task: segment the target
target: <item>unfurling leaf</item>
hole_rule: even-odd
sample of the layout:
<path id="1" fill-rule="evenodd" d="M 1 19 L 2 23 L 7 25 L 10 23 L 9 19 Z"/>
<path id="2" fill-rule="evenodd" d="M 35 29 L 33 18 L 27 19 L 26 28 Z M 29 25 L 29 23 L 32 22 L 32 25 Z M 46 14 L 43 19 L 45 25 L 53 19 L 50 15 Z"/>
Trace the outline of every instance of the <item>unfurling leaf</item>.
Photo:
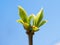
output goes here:
<path id="1" fill-rule="evenodd" d="M 36 20 L 37 22 L 36 17 L 33 13 L 33 24 L 35 27 L 36 24 Z"/>
<path id="2" fill-rule="evenodd" d="M 19 14 L 20 18 L 25 22 L 27 22 L 27 14 L 25 10 L 20 6 L 18 6 Z"/>
<path id="3" fill-rule="evenodd" d="M 37 27 L 42 20 L 43 18 L 43 9 L 41 9 L 40 12 L 39 11 L 36 17 L 37 17 L 37 23 L 36 25 Z"/>
<path id="4" fill-rule="evenodd" d="M 28 18 L 28 23 L 30 24 L 33 17 L 33 15 L 30 15 Z"/>
<path id="5" fill-rule="evenodd" d="M 21 23 L 24 24 L 23 20 L 20 19 L 16 21 L 19 22 L 17 23 Z"/>
<path id="6" fill-rule="evenodd" d="M 28 23 L 24 23 L 23 25 L 26 30 L 28 30 L 30 25 Z"/>
<path id="7" fill-rule="evenodd" d="M 44 20 L 42 21 L 41 21 L 38 27 L 40 27 L 46 23 L 47 21 L 48 20 Z"/>

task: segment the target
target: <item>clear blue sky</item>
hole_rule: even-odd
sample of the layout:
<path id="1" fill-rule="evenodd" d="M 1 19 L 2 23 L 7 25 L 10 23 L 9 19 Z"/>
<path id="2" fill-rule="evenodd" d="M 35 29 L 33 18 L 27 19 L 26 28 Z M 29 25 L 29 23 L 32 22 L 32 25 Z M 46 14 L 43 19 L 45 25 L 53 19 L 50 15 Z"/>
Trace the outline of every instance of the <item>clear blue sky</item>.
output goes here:
<path id="1" fill-rule="evenodd" d="M 47 23 L 39 29 L 41 30 L 37 32 L 36 32 L 34 36 L 33 42 L 34 40 L 33 44 L 34 42 L 34 45 L 53 45 L 57 42 L 60 42 L 60 0 L 0 0 L 0 45 L 28 45 L 28 37 L 25 32 L 26 32 L 21 24 L 17 23 L 16 20 L 19 19 L 18 12 L 18 5 L 22 6 L 27 12 L 29 16 L 31 13 L 37 14 L 37 13 L 43 6 L 44 12 L 44 19 L 47 19 L 48 21 L 48 23 Z"/>

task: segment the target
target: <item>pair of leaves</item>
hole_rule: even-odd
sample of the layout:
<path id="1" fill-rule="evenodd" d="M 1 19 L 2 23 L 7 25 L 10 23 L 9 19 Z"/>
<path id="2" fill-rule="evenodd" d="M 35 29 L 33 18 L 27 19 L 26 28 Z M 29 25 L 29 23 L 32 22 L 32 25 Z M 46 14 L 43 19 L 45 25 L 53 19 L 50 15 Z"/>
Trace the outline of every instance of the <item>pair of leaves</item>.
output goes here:
<path id="1" fill-rule="evenodd" d="M 42 20 L 43 18 L 43 9 L 42 9 L 38 12 L 37 16 L 34 16 L 33 25 L 34 25 L 39 28 L 40 26 L 44 25 L 47 21 L 46 20 Z"/>
<path id="2" fill-rule="evenodd" d="M 26 11 L 20 6 L 18 8 L 19 12 L 18 10 L 20 18 L 25 22 L 27 23 L 31 23 L 30 22 L 33 16 L 31 14 L 28 18 Z"/>
<path id="3" fill-rule="evenodd" d="M 30 23 L 33 16 L 31 14 L 28 18 L 26 11 L 20 6 L 18 8 L 19 12 L 18 10 L 19 14 L 19 15 L 21 19 L 17 20 L 17 22 L 22 23 L 25 29 L 28 30 L 27 28 L 30 27 L 31 24 Z"/>

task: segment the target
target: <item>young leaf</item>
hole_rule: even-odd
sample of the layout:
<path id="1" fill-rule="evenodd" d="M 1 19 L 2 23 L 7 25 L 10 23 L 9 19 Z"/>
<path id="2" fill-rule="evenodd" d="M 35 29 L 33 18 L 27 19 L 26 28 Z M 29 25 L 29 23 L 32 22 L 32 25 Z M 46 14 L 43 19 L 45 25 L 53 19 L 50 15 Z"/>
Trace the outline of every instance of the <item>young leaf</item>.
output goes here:
<path id="1" fill-rule="evenodd" d="M 36 17 L 33 13 L 33 24 L 35 27 L 36 24 L 36 20 L 37 22 Z"/>
<path id="2" fill-rule="evenodd" d="M 25 10 L 20 6 L 18 6 L 19 14 L 20 18 L 25 22 L 27 22 L 27 15 Z"/>
<path id="3" fill-rule="evenodd" d="M 37 17 L 37 23 L 36 25 L 37 27 L 43 18 L 43 9 L 41 9 L 39 13 L 38 12 L 36 19 Z"/>
<path id="4" fill-rule="evenodd" d="M 24 24 L 23 20 L 20 19 L 16 21 L 19 22 L 17 23 L 21 23 Z"/>
<path id="5" fill-rule="evenodd" d="M 30 24 L 33 17 L 33 15 L 30 15 L 28 18 L 28 23 Z"/>
<path id="6" fill-rule="evenodd" d="M 28 30 L 29 28 L 29 24 L 28 23 L 24 23 L 23 20 L 19 19 L 21 20 L 17 20 L 18 23 L 22 23 L 22 24 L 24 28 L 24 29 Z"/>
<path id="7" fill-rule="evenodd" d="M 29 26 L 31 26 L 27 23 L 25 23 L 23 24 L 24 28 L 24 29 L 29 30 Z"/>
<path id="8" fill-rule="evenodd" d="M 42 20 L 38 26 L 39 27 L 40 27 L 46 23 L 47 21 L 48 20 L 43 20 L 43 22 Z"/>

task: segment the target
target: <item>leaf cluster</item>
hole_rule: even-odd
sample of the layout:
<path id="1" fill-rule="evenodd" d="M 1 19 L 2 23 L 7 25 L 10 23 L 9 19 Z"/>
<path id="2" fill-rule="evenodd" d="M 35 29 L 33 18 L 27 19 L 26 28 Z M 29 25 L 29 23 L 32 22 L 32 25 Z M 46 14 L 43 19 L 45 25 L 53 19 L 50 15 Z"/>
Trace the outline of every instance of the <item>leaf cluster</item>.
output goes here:
<path id="1" fill-rule="evenodd" d="M 17 22 L 22 24 L 25 30 L 35 32 L 39 30 L 39 26 L 40 27 L 46 23 L 47 21 L 48 20 L 43 20 L 43 14 L 44 16 L 43 11 L 43 9 L 42 9 L 38 12 L 36 16 L 33 14 L 32 13 L 29 17 L 26 11 L 20 6 L 18 6 L 18 13 L 20 18 L 21 19 L 17 20 Z M 32 22 L 32 23 L 31 24 L 31 22 Z"/>

